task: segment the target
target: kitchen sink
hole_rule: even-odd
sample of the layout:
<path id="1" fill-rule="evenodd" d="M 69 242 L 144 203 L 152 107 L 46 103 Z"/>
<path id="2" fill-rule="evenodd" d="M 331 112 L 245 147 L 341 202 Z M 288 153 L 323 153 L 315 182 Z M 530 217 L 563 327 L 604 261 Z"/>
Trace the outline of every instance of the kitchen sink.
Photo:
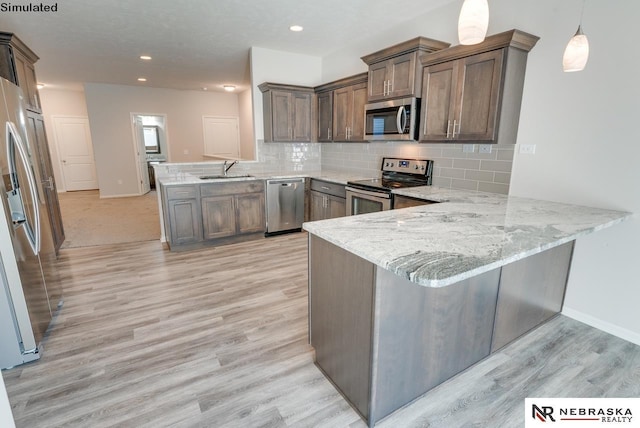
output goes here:
<path id="1" fill-rule="evenodd" d="M 199 176 L 199 178 L 203 180 L 214 179 L 226 179 L 243 178 L 254 177 L 251 175 L 206 175 L 204 176 Z"/>

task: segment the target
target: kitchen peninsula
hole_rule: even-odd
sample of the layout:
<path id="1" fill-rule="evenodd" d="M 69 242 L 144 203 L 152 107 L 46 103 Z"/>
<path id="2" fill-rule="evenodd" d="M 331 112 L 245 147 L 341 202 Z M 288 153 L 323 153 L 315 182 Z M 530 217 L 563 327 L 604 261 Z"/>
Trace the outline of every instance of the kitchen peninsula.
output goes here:
<path id="1" fill-rule="evenodd" d="M 395 191 L 401 195 L 440 203 L 303 224 L 309 234 L 309 281 L 310 341 L 316 352 L 316 364 L 351 403 L 370 426 L 427 391 L 484 358 L 557 314 L 562 307 L 575 239 L 629 218 L 629 213 L 478 192 L 459 191 L 434 187 L 421 187 Z"/>

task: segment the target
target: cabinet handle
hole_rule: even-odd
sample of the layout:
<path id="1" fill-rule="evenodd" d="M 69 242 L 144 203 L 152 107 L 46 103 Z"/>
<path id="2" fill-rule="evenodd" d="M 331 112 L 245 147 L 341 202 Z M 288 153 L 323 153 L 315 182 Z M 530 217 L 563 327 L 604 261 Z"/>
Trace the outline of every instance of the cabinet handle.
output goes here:
<path id="1" fill-rule="evenodd" d="M 454 119 L 453 123 L 452 134 L 452 139 L 455 139 L 456 137 L 456 124 L 458 125 L 458 135 L 459 133 L 459 128 L 460 124 L 459 123 L 457 124 L 457 120 Z"/>
<path id="2" fill-rule="evenodd" d="M 325 190 L 329 191 L 330 189 L 329 187 L 325 186 L 321 186 L 322 189 Z M 323 197 L 324 199 L 324 196 Z"/>
<path id="3" fill-rule="evenodd" d="M 449 139 L 450 137 L 450 132 L 451 120 L 448 120 L 447 131 L 446 138 Z"/>
<path id="4" fill-rule="evenodd" d="M 328 128 L 327 131 L 328 139 L 329 139 L 333 138 L 331 136 L 331 128 Z"/>
<path id="5" fill-rule="evenodd" d="M 383 90 L 383 96 L 386 96 L 387 95 L 387 91 L 388 81 L 386 80 L 384 81 Z"/>
<path id="6" fill-rule="evenodd" d="M 390 95 L 393 90 L 393 83 L 390 79 L 388 82 L 387 89 L 387 95 Z"/>

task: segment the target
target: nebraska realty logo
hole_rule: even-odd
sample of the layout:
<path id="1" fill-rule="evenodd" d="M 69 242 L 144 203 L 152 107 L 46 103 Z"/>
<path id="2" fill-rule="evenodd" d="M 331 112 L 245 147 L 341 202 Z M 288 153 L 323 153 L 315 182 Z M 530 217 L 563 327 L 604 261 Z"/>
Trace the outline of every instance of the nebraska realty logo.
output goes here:
<path id="1" fill-rule="evenodd" d="M 636 427 L 640 426 L 640 398 L 525 398 L 525 428 L 539 427 L 543 424 L 552 424 L 559 427 L 587 427 L 598 426 L 602 424 L 619 426 Z"/>

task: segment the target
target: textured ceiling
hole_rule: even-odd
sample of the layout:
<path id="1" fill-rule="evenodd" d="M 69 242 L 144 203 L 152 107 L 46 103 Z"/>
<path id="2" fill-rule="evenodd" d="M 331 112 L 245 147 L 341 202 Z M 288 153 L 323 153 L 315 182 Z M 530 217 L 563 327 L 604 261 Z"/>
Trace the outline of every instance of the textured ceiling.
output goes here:
<path id="1" fill-rule="evenodd" d="M 198 90 L 204 87 L 219 91 L 222 84 L 234 84 L 243 89 L 249 86 L 249 48 L 253 46 L 319 56 L 328 54 L 351 40 L 359 40 L 386 28 L 392 27 L 419 14 L 456 0 L 407 0 L 400 2 L 389 0 L 105 0 L 58 0 L 58 11 L 54 13 L 4 12 L 0 16 L 0 31 L 14 32 L 41 57 L 36 67 L 39 80 L 53 87 L 81 87 L 83 82 L 106 83 Z M 296 34 L 288 29 L 293 24 L 303 25 L 304 31 Z M 144 54 L 152 56 L 153 61 L 143 62 L 138 58 Z M 136 81 L 141 75 L 149 80 L 143 84 Z M 12 4 L 26 4 L 26 1 L 13 1 Z"/>

